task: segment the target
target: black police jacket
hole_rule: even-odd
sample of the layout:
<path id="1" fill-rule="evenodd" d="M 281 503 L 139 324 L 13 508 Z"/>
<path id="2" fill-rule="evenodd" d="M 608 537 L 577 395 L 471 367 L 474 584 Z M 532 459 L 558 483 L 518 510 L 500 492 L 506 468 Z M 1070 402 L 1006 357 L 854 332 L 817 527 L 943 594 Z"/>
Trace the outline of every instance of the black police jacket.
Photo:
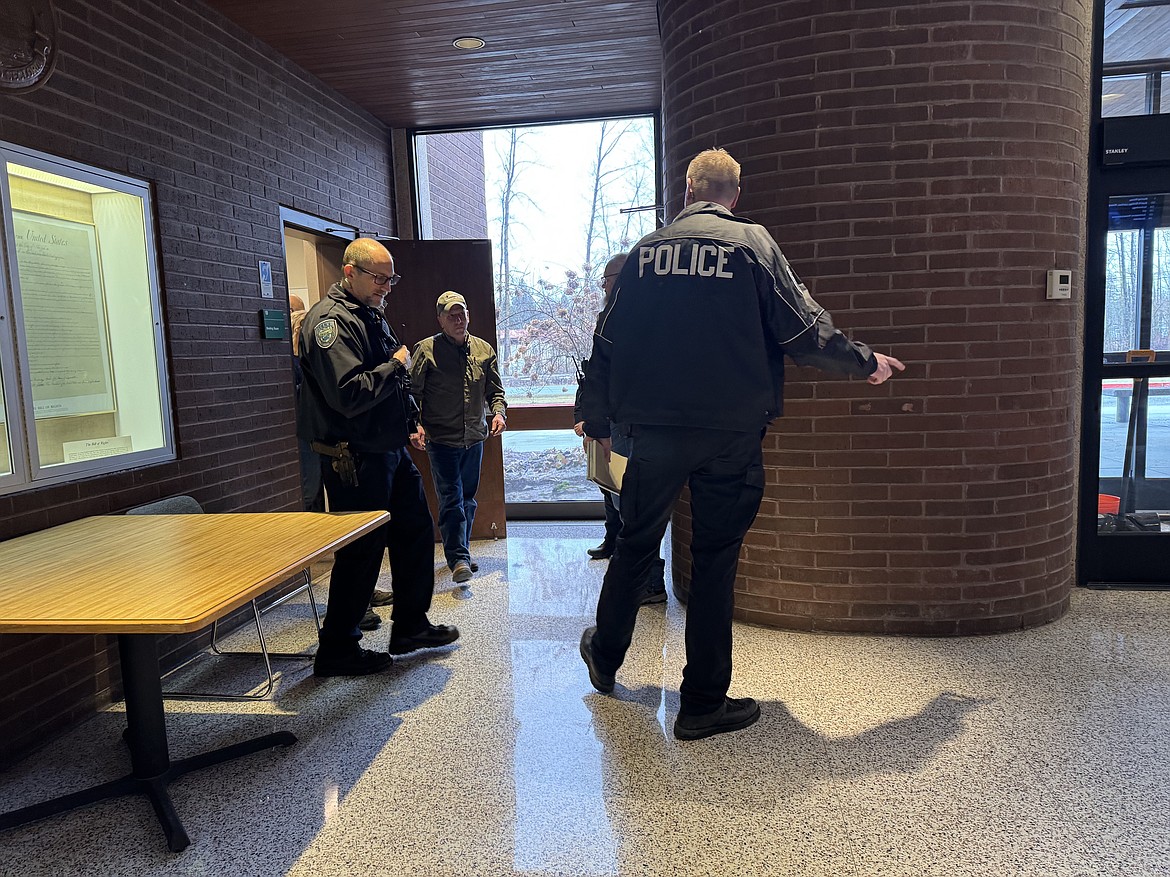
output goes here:
<path id="1" fill-rule="evenodd" d="M 300 328 L 300 363 L 303 375 L 297 414 L 298 435 L 303 439 L 331 444 L 347 440 L 353 450 L 376 453 L 388 452 L 405 446 L 417 422 L 417 408 L 411 395 L 408 371 L 392 355 L 401 345 L 379 312 L 358 302 L 339 284 L 333 284 L 326 296 L 309 310 Z"/>
<path id="2" fill-rule="evenodd" d="M 855 376 L 869 376 L 878 364 L 868 347 L 850 341 L 834 327 L 830 315 L 812 299 L 765 228 L 713 202 L 697 202 L 684 209 L 673 223 L 644 237 L 630 252 L 610 305 L 599 317 L 580 402 L 588 436 L 608 437 L 610 422 L 668 426 L 706 427 L 740 431 L 757 430 L 781 413 L 784 354 L 801 364 Z"/>

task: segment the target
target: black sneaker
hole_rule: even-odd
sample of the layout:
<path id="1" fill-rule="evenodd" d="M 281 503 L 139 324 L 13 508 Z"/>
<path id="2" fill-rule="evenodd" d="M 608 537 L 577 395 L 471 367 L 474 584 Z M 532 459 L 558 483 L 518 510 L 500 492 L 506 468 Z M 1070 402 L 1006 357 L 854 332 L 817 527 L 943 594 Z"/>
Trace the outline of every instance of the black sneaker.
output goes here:
<path id="1" fill-rule="evenodd" d="M 615 674 L 603 674 L 595 666 L 592 650 L 592 640 L 597 628 L 593 626 L 586 629 L 582 635 L 579 648 L 581 656 L 587 666 L 591 684 L 598 691 L 605 694 L 611 693 L 615 686 Z"/>
<path id="2" fill-rule="evenodd" d="M 660 604 L 667 602 L 668 597 L 664 586 L 659 589 L 652 589 L 648 590 L 640 601 L 640 605 Z"/>
<path id="3" fill-rule="evenodd" d="M 673 728 L 674 736 L 681 740 L 695 740 L 721 733 L 731 732 L 743 729 L 755 723 L 761 714 L 758 702 L 749 697 L 740 699 L 726 698 L 722 706 L 713 712 L 699 715 L 678 715 Z"/>
<path id="4" fill-rule="evenodd" d="M 615 547 L 614 543 L 608 541 L 604 541 L 596 547 L 587 550 L 587 555 L 592 559 L 596 559 L 600 560 L 609 558 L 613 555 Z"/>
<path id="5" fill-rule="evenodd" d="M 454 642 L 459 639 L 460 633 L 456 627 L 449 625 L 439 625 L 429 624 L 413 635 L 399 637 L 392 632 L 388 648 L 389 655 L 399 655 L 422 649 L 441 647 Z"/>
<path id="6" fill-rule="evenodd" d="M 323 653 L 319 650 L 314 660 L 313 671 L 315 676 L 322 677 L 345 676 L 360 676 L 381 672 L 393 664 L 393 658 L 388 654 L 365 649 L 356 646 L 351 650 L 332 654 L 328 652 Z"/>
<path id="7" fill-rule="evenodd" d="M 371 606 L 376 607 L 388 606 L 393 604 L 394 596 L 392 590 L 383 590 L 379 588 L 375 588 L 371 601 Z"/>
<path id="8" fill-rule="evenodd" d="M 373 631 L 378 629 L 381 625 L 382 621 L 380 616 L 371 608 L 367 608 L 366 612 L 358 624 L 358 628 L 363 631 Z M 323 624 L 328 616 L 322 617 Z"/>
<path id="9" fill-rule="evenodd" d="M 479 566 L 477 562 L 471 559 L 469 562 L 470 570 L 474 573 L 479 571 Z"/>

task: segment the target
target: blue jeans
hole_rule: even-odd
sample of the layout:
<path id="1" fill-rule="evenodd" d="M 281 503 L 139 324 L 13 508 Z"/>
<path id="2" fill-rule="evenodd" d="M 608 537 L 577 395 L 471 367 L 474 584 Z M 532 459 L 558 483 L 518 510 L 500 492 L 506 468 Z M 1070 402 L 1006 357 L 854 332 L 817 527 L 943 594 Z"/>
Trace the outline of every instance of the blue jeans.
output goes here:
<path id="1" fill-rule="evenodd" d="M 478 442 L 468 448 L 458 448 L 431 441 L 426 445 L 439 506 L 438 523 L 448 567 L 453 569 L 459 561 L 470 562 L 469 544 L 477 503 L 475 497 L 479 486 L 483 449 L 483 442 Z"/>
<path id="2" fill-rule="evenodd" d="M 620 513 L 615 496 L 607 490 L 599 488 L 603 497 L 605 521 L 604 530 L 604 542 L 612 547 L 616 542 L 621 526 Z"/>

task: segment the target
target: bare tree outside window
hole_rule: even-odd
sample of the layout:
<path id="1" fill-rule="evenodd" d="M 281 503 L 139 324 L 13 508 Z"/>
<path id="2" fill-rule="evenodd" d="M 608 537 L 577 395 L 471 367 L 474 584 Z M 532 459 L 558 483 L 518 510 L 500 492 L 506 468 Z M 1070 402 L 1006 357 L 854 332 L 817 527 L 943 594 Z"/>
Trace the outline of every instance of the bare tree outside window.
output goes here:
<path id="1" fill-rule="evenodd" d="M 602 302 L 601 273 L 610 256 L 626 250 L 657 225 L 654 121 L 644 117 L 419 136 L 416 154 L 427 154 L 425 166 L 419 168 L 419 191 L 433 199 L 436 216 L 484 209 L 485 230 L 493 245 L 497 343 L 501 372 L 510 406 L 572 406 L 581 360 L 589 355 L 596 318 Z M 584 480 L 584 458 L 578 436 L 557 425 L 569 418 L 559 414 L 549 425 L 504 433 L 505 496 L 509 503 L 554 500 L 598 500 L 596 488 Z M 434 238 L 468 236 L 462 225 L 434 222 L 423 233 Z"/>
<path id="2" fill-rule="evenodd" d="M 602 302 L 601 271 L 611 256 L 628 250 L 636 240 L 655 227 L 654 211 L 634 212 L 628 208 L 654 204 L 653 131 L 648 119 L 599 122 L 574 126 L 580 142 L 589 146 L 578 151 L 586 164 L 561 172 L 577 175 L 578 204 L 551 203 L 532 197 L 538 216 L 546 216 L 550 210 L 575 211 L 580 218 L 579 233 L 561 249 L 572 261 L 548 261 L 540 249 L 526 253 L 528 270 L 515 287 L 519 293 L 505 323 L 512 342 L 507 356 L 501 355 L 505 384 L 515 388 L 514 401 L 544 404 L 571 404 L 579 366 L 591 348 L 593 327 Z M 501 250 L 508 246 L 510 265 L 517 265 L 515 240 L 504 241 L 502 221 L 496 246 Z M 544 153 L 544 163 L 553 157 Z M 542 221 L 536 217 L 529 225 Z"/>
<path id="3" fill-rule="evenodd" d="M 1141 281 L 1141 231 L 1109 231 L 1107 242 L 1107 256 L 1104 349 L 1106 353 L 1121 352 L 1136 348 Z"/>
<path id="4" fill-rule="evenodd" d="M 514 271 L 512 264 L 513 244 L 518 232 L 527 231 L 524 221 L 517 216 L 525 210 L 539 210 L 538 205 L 523 188 L 523 177 L 525 169 L 537 164 L 525 139 L 530 135 L 523 129 L 512 128 L 503 132 L 503 136 L 495 139 L 490 162 L 485 160 L 485 194 L 493 208 L 492 235 L 496 257 L 496 290 L 497 320 L 500 348 L 498 352 L 501 363 L 509 362 L 513 352 L 514 302 L 518 291 L 522 298 L 523 276 Z"/>
<path id="5" fill-rule="evenodd" d="M 1116 353 L 1147 347 L 1158 350 L 1170 350 L 1170 229 L 1158 228 L 1149 231 L 1135 230 L 1109 231 L 1107 240 L 1106 265 L 1104 353 Z M 1150 235 L 1153 246 L 1151 272 L 1151 311 L 1148 343 L 1143 340 L 1143 329 L 1140 325 L 1142 277 L 1142 252 L 1145 235 Z"/>
<path id="6" fill-rule="evenodd" d="M 1170 229 L 1160 228 L 1154 232 L 1154 267 L 1150 337 L 1150 348 L 1157 350 L 1170 350 Z"/>

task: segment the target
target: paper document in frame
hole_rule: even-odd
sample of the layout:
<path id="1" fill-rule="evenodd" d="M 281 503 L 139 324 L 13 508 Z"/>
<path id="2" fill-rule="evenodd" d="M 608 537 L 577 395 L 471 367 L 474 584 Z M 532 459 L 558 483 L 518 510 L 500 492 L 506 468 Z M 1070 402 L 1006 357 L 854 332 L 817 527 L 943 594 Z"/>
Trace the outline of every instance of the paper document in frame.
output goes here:
<path id="1" fill-rule="evenodd" d="M 605 454 L 598 442 L 592 441 L 587 446 L 587 478 L 603 489 L 619 495 L 627 463 L 627 458 L 619 454 L 611 452 L 609 461 L 605 461 Z"/>

